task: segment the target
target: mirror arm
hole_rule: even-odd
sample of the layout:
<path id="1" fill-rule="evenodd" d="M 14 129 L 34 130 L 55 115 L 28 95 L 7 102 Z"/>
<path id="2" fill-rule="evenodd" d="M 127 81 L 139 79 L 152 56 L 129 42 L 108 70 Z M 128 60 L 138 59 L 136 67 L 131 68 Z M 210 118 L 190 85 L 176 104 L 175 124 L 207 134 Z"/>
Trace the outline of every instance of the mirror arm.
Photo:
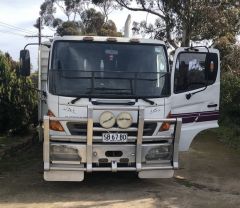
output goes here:
<path id="1" fill-rule="evenodd" d="M 37 89 L 38 88 L 31 88 L 37 91 L 38 93 L 42 93 L 40 94 L 45 98 L 47 98 L 47 94 L 46 91 Z"/>
<path id="2" fill-rule="evenodd" d="M 209 52 L 210 54 L 209 49 L 207 46 L 191 46 L 187 48 L 185 48 L 185 51 L 194 50 L 195 51 L 199 51 L 198 48 L 206 48 L 208 54 Z"/>
<path id="3" fill-rule="evenodd" d="M 40 45 L 38 44 L 40 43 L 29 43 L 25 45 L 24 49 L 25 51 L 27 47 L 31 45 Z M 39 44 L 43 46 L 45 46 L 49 48 L 52 47 L 50 45 L 46 44 Z"/>
<path id="4" fill-rule="evenodd" d="M 47 98 L 47 94 L 46 91 L 42 90 L 37 89 L 39 88 L 29 87 L 25 87 L 25 89 L 29 89 L 34 90 L 41 94 L 44 98 Z"/>

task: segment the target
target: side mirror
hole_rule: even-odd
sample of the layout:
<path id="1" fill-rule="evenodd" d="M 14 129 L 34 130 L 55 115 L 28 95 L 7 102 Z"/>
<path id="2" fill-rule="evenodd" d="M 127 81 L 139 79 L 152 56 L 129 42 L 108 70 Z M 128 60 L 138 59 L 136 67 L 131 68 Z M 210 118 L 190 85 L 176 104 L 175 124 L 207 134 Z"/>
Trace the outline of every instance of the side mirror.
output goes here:
<path id="1" fill-rule="evenodd" d="M 31 69 L 30 60 L 30 55 L 29 50 L 21 50 L 20 53 L 20 74 L 21 76 L 25 76 L 25 77 L 30 75 L 30 67 Z"/>
<path id="2" fill-rule="evenodd" d="M 206 77 L 208 84 L 213 84 L 215 81 L 217 76 L 218 70 L 218 54 L 216 53 L 207 53 L 206 60 L 205 65 L 206 63 Z"/>

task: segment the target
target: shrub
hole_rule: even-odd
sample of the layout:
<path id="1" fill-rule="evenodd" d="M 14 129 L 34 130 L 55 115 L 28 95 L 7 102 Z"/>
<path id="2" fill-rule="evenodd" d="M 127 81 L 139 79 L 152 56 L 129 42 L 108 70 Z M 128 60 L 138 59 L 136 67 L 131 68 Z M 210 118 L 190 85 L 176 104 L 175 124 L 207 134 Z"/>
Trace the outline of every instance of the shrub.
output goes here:
<path id="1" fill-rule="evenodd" d="M 221 117 L 221 121 L 224 125 L 233 124 L 240 125 L 240 76 L 236 76 L 238 75 L 230 72 L 227 72 L 222 74 L 221 83 L 221 102 L 220 107 Z"/>
<path id="2" fill-rule="evenodd" d="M 33 118 L 34 118 L 36 113 L 37 100 L 37 96 L 36 92 L 32 88 L 32 81 L 28 78 L 18 76 L 18 63 L 12 60 L 12 59 L 8 54 L 4 54 L 0 52 L 0 133 L 5 133 L 10 132 L 15 133 L 24 132 L 32 122 Z"/>

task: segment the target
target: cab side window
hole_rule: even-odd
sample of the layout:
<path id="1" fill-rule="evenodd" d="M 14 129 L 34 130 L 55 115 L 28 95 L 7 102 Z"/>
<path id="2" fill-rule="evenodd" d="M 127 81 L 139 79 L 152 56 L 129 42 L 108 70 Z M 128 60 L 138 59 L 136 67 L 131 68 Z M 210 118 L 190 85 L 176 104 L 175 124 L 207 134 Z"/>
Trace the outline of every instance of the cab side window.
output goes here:
<path id="1" fill-rule="evenodd" d="M 214 83 L 216 79 L 218 67 L 218 58 L 217 54 L 213 53 L 208 54 L 204 53 L 197 53 L 183 52 L 178 55 L 176 62 L 174 78 L 174 93 L 179 93 L 193 90 L 201 88 Z"/>

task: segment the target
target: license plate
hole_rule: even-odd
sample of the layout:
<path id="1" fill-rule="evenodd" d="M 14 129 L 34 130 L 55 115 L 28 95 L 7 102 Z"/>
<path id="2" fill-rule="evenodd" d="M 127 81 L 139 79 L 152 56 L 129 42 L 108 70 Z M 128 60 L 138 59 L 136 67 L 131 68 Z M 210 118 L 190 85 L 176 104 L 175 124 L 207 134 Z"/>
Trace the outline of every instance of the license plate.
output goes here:
<path id="1" fill-rule="evenodd" d="M 103 142 L 116 142 L 114 143 L 121 142 L 127 142 L 128 136 L 126 133 L 104 133 L 102 134 Z"/>

